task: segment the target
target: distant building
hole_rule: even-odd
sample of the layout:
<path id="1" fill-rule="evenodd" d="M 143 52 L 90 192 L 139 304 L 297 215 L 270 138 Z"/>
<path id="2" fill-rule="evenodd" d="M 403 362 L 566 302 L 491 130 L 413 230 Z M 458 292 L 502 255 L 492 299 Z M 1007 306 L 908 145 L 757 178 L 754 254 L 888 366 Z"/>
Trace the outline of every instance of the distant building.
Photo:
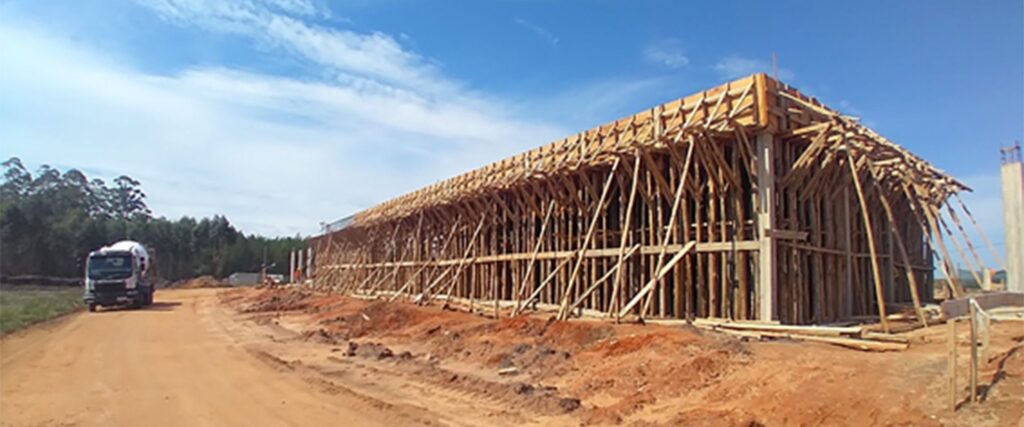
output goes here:
<path id="1" fill-rule="evenodd" d="M 236 272 L 229 276 L 228 277 L 225 282 L 232 286 L 244 286 L 257 285 L 261 283 L 260 273 Z M 282 283 L 285 278 L 283 274 L 267 274 L 266 276 L 271 282 L 278 283 Z"/>
<path id="2" fill-rule="evenodd" d="M 234 286 L 241 286 L 256 285 L 260 283 L 260 273 L 237 272 L 232 274 L 228 277 L 226 281 L 229 285 Z"/>

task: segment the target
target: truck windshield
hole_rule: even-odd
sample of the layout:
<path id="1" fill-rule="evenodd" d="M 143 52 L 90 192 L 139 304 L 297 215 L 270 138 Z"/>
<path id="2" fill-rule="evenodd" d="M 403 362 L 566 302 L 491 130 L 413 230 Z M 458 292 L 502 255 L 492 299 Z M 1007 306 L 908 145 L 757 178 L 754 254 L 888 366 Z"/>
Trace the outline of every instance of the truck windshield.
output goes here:
<path id="1" fill-rule="evenodd" d="M 91 279 L 123 279 L 131 277 L 132 273 L 132 262 L 130 256 L 98 256 L 90 257 L 88 263 L 88 277 Z"/>

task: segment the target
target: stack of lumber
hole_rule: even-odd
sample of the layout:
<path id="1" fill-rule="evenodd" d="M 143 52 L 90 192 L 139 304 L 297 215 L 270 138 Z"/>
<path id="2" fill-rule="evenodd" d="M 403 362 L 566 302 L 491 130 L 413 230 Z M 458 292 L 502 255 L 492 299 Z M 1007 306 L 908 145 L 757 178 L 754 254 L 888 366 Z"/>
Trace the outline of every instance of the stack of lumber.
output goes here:
<path id="1" fill-rule="evenodd" d="M 892 334 L 874 332 L 861 326 L 802 326 L 752 322 L 736 322 L 724 320 L 706 319 L 696 319 L 691 323 L 696 327 L 748 338 L 761 339 L 785 339 L 826 343 L 864 351 L 899 351 L 906 350 L 909 346 L 909 342 L 906 337 Z"/>

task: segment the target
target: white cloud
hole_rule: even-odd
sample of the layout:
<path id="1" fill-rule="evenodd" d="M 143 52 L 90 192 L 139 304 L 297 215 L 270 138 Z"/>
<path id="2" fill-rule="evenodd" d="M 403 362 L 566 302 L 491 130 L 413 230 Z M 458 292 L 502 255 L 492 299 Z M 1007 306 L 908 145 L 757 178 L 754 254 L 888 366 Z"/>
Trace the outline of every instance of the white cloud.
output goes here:
<path id="1" fill-rule="evenodd" d="M 659 40 L 648 45 L 644 48 L 643 53 L 644 58 L 650 62 L 670 68 L 680 68 L 689 64 L 689 59 L 684 55 L 682 43 L 679 39 L 671 38 L 668 38 Z"/>
<path id="2" fill-rule="evenodd" d="M 358 65 L 339 62 L 335 69 L 353 71 L 322 81 L 266 75 L 224 68 L 195 68 L 168 75 L 139 71 L 80 41 L 66 41 L 44 31 L 0 21 L 0 42 L 5 48 L 0 60 L 0 93 L 4 93 L 4 106 L 0 110 L 0 157 L 18 155 L 31 164 L 48 163 L 129 175 L 141 180 L 155 212 L 169 217 L 225 214 L 245 231 L 280 236 L 316 232 L 318 221 L 330 221 L 430 183 L 562 136 L 567 133 L 553 126 L 518 118 L 511 107 L 463 90 L 418 64 L 414 55 L 389 44 L 387 36 L 351 34 L 295 26 L 296 40 L 320 39 L 324 46 L 344 46 Z M 431 88 L 422 90 L 390 84 L 405 74 L 429 80 Z M 317 44 L 302 42 L 284 48 L 296 53 Z"/>
<path id="3" fill-rule="evenodd" d="M 725 79 L 735 79 L 759 72 L 772 73 L 772 67 L 769 61 L 754 59 L 735 55 L 723 58 L 712 67 Z M 791 70 L 784 68 L 779 68 L 778 73 L 778 78 L 786 82 L 791 82 L 795 80 L 795 75 Z"/>
<path id="4" fill-rule="evenodd" d="M 457 83 L 443 77 L 433 64 L 414 52 L 404 49 L 392 36 L 380 32 L 364 33 L 320 27 L 308 23 L 302 19 L 310 15 L 326 14 L 310 2 L 299 0 L 137 0 L 141 4 L 148 7 L 165 19 L 186 26 L 193 26 L 212 31 L 232 33 L 249 37 L 272 49 L 279 49 L 301 57 L 318 65 L 342 74 L 345 79 L 369 78 L 397 88 L 403 88 L 432 93 L 451 93 L 460 89 Z"/>
<path id="5" fill-rule="evenodd" d="M 656 77 L 632 79 L 615 78 L 592 81 L 554 94 L 544 100 L 530 107 L 542 117 L 558 117 L 560 122 L 570 126 L 574 133 L 634 114 L 637 112 L 668 101 L 687 93 L 685 89 L 680 89 L 679 83 L 666 76 Z"/>
<path id="6" fill-rule="evenodd" d="M 559 38 L 546 29 L 521 18 L 515 18 L 513 22 L 525 28 L 552 46 L 557 46 L 559 42 Z"/>

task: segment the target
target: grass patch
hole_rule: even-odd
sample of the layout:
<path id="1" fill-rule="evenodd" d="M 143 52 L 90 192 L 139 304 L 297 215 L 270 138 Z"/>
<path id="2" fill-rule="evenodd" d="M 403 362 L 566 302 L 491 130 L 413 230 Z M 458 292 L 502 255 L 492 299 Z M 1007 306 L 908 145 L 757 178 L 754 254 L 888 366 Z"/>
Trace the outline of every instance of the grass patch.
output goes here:
<path id="1" fill-rule="evenodd" d="M 38 322 L 53 318 L 84 308 L 82 290 L 77 287 L 46 288 L 42 287 L 12 287 L 6 286 L 0 289 L 0 335 L 25 327 Z"/>

